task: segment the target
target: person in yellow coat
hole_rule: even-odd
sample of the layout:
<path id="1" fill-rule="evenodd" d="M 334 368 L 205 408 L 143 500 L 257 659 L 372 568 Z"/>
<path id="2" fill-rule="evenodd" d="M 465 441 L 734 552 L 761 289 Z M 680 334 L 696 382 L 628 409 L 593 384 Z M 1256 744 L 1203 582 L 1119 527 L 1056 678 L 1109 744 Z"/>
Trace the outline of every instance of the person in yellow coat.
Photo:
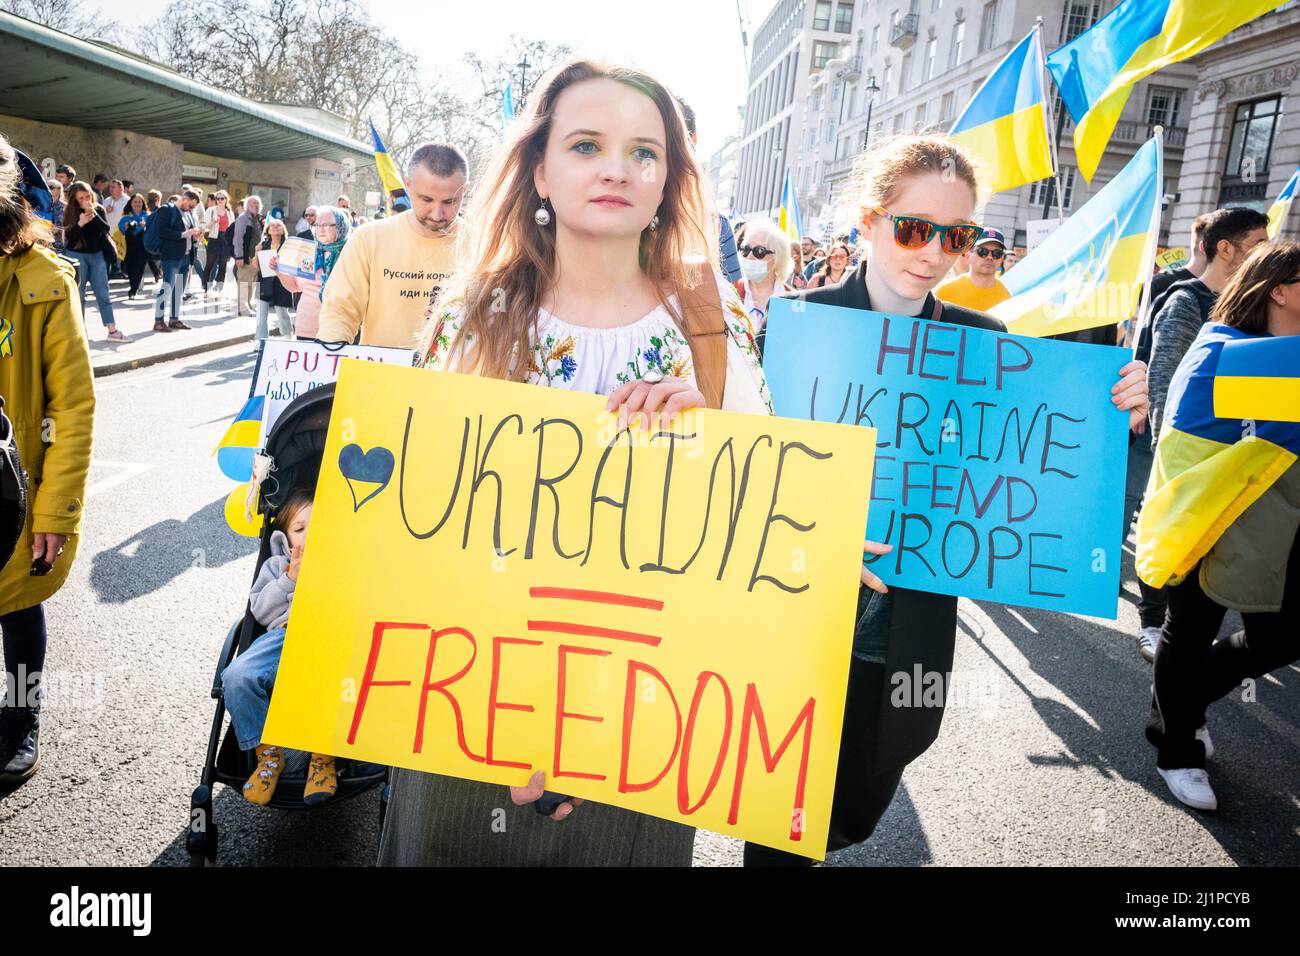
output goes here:
<path id="1" fill-rule="evenodd" d="M 0 135 L 0 393 L 28 479 L 26 514 L 17 546 L 0 573 L 0 615 L 5 665 L 5 706 L 0 707 L 0 788 L 22 782 L 39 767 L 39 712 L 46 640 L 43 603 L 64 584 L 75 557 L 90 459 L 95 401 L 89 353 L 83 332 L 73 267 L 50 251 L 47 225 L 35 217 L 22 193 L 23 177 L 11 145 Z"/>

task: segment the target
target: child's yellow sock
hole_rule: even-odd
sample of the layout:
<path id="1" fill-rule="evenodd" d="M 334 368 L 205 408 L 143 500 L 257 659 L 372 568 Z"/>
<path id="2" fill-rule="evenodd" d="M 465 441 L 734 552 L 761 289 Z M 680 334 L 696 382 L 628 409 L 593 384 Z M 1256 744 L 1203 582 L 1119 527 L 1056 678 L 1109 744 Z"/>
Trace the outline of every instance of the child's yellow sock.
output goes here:
<path id="1" fill-rule="evenodd" d="M 337 791 L 338 782 L 334 756 L 312 753 L 310 760 L 307 781 L 304 790 L 304 802 L 308 805 L 314 805 L 329 800 Z"/>
<path id="2" fill-rule="evenodd" d="M 258 805 L 267 805 L 272 798 L 284 765 L 284 757 L 279 747 L 273 745 L 259 744 L 256 748 L 258 763 L 256 768 L 243 787 L 243 796 L 249 802 Z"/>

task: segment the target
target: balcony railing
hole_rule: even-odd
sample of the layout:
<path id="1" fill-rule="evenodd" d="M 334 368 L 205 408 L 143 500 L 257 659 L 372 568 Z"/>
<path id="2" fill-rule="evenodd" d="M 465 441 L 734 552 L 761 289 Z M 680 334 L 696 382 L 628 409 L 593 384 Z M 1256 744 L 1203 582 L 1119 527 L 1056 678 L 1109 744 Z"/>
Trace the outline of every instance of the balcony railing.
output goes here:
<path id="1" fill-rule="evenodd" d="M 1137 144 L 1144 143 L 1154 135 L 1154 124 L 1132 121 L 1122 121 L 1117 123 L 1111 137 L 1114 142 Z M 1187 131 L 1186 126 L 1163 126 L 1165 146 L 1173 148 L 1181 148 L 1185 146 Z M 1073 131 L 1075 124 L 1067 114 L 1064 118 L 1062 129 L 1063 139 Z"/>
<path id="2" fill-rule="evenodd" d="M 1238 177 L 1224 176 L 1221 181 L 1221 190 L 1219 196 L 1219 207 L 1229 203 L 1240 203 L 1262 201 L 1268 199 L 1268 171 L 1264 170 L 1261 174 L 1257 174 L 1254 180 L 1249 182 Z"/>
<path id="3" fill-rule="evenodd" d="M 901 17 L 891 30 L 889 41 L 891 45 L 903 49 L 910 48 L 917 38 L 919 26 L 919 14 L 908 14 Z"/>
<path id="4" fill-rule="evenodd" d="M 844 58 L 844 65 L 840 72 L 841 78 L 849 82 L 855 82 L 861 77 L 862 59 L 861 55 L 855 55 Z"/>

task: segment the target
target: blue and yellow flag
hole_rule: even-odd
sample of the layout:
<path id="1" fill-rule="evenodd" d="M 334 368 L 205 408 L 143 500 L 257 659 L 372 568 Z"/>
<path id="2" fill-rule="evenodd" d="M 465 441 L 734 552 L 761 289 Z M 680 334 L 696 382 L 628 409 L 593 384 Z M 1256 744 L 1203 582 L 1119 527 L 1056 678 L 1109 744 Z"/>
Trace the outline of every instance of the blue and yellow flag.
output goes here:
<path id="1" fill-rule="evenodd" d="M 1265 340 L 1229 326 L 1207 323 L 1179 366 L 1169 388 L 1167 409 L 1137 530 L 1136 572 L 1145 583 L 1157 588 L 1183 580 L 1241 514 L 1259 499 L 1300 457 L 1300 425 L 1252 416 L 1222 415 L 1223 378 L 1255 377 L 1269 372 L 1271 359 L 1257 348 L 1280 340 Z M 1235 400 L 1242 392 L 1235 383 L 1227 385 Z M 1252 403 L 1245 407 L 1261 410 L 1271 406 Z M 1259 394 L 1248 386 L 1243 392 L 1248 397 Z M 1280 352 L 1274 359 L 1287 360 Z"/>
<path id="2" fill-rule="evenodd" d="M 508 82 L 502 95 L 502 135 L 504 136 L 509 126 L 514 121 L 515 113 L 513 101 L 512 84 Z"/>
<path id="3" fill-rule="evenodd" d="M 791 170 L 787 167 L 783 186 L 778 224 L 779 230 L 791 239 L 794 244 L 798 245 L 802 237 L 802 223 L 794 181 Z"/>
<path id="4" fill-rule="evenodd" d="M 1005 190 L 1052 176 L 1054 171 L 1049 144 L 1042 78 L 1043 68 L 1041 44 L 1036 29 L 1013 49 L 982 85 L 949 131 L 949 138 L 964 148 L 976 160 L 978 177 L 987 187 L 995 191 Z"/>
<path id="5" fill-rule="evenodd" d="M 1285 186 L 1267 213 L 1269 224 L 1267 230 L 1268 237 L 1273 240 L 1280 232 L 1300 182 L 1300 169 L 1297 169 Z"/>
<path id="6" fill-rule="evenodd" d="M 1300 422 L 1300 336 L 1270 337 L 1229 342 L 1223 346 L 1215 375 L 1212 409 L 1217 417 L 1243 420 Z"/>
<path id="7" fill-rule="evenodd" d="M 1158 138 L 1153 138 L 1137 152 L 1127 166 L 1014 268 L 1001 277 L 1012 297 L 991 309 L 991 314 L 1005 322 L 1012 332 L 1034 337 L 1058 334 L 1122 322 L 1137 313 L 1143 283 L 1152 273 L 1158 235 L 1162 181 L 1162 148 Z"/>
<path id="8" fill-rule="evenodd" d="M 373 143 L 376 166 L 384 189 L 388 195 L 390 210 L 401 211 L 411 207 L 410 201 L 405 189 L 403 181 L 377 130 L 371 121 L 369 125 Z"/>
<path id="9" fill-rule="evenodd" d="M 1078 167 L 1086 179 L 1091 181 L 1135 82 L 1157 70 L 1191 57 L 1236 28 L 1281 5 L 1287 0 L 1124 0 L 1114 10 L 1074 40 L 1047 56 L 1047 65 L 1061 93 L 1063 103 L 1076 124 L 1074 138 Z"/>
<path id="10" fill-rule="evenodd" d="M 253 458 L 258 446 L 264 410 L 265 395 L 257 395 L 250 398 L 237 414 L 214 451 L 221 471 L 233 481 L 246 482 L 252 478 Z"/>

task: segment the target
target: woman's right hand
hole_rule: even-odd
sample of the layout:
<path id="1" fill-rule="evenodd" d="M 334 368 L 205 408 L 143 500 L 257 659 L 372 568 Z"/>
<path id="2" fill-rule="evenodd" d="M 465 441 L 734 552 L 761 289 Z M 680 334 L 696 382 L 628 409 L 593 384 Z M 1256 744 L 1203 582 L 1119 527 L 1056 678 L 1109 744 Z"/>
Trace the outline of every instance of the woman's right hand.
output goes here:
<path id="1" fill-rule="evenodd" d="M 270 268 L 273 272 L 278 271 L 278 254 L 273 253 L 269 259 Z"/>
<path id="2" fill-rule="evenodd" d="M 545 772 L 540 770 L 532 775 L 526 787 L 509 787 L 511 801 L 518 806 L 524 806 L 535 802 L 540 799 L 545 791 Z M 550 818 L 557 821 L 566 819 L 573 812 L 575 808 L 583 803 L 584 799 L 574 797 L 560 804 Z"/>
<path id="3" fill-rule="evenodd" d="M 888 588 L 880 578 L 863 565 L 861 569 L 861 584 L 881 594 L 888 594 Z M 863 548 L 863 554 L 882 555 L 890 553 L 893 549 L 892 545 L 864 539 Z"/>
<path id="4" fill-rule="evenodd" d="M 87 225 L 95 216 L 94 211 L 83 211 L 79 216 L 79 225 L 83 227 Z"/>

